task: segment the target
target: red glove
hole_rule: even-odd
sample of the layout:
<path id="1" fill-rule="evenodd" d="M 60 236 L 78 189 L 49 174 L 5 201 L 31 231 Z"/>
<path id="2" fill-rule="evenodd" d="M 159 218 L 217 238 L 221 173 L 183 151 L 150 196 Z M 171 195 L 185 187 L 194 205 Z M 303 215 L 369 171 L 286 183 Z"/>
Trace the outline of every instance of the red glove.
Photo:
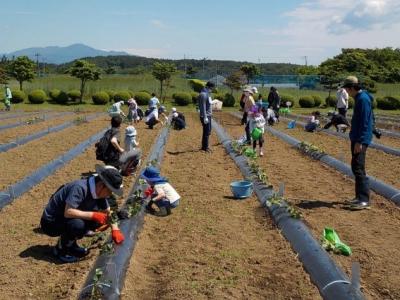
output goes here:
<path id="1" fill-rule="evenodd" d="M 112 230 L 112 238 L 115 243 L 118 244 L 122 243 L 124 240 L 125 239 L 122 233 L 119 229 L 116 229 Z"/>
<path id="2" fill-rule="evenodd" d="M 154 191 L 151 187 L 149 187 L 144 191 L 144 196 L 145 194 L 146 198 L 152 195 Z"/>
<path id="3" fill-rule="evenodd" d="M 91 219 L 96 222 L 102 225 L 106 224 L 108 220 L 108 215 L 105 213 L 97 212 L 93 212 L 92 217 Z"/>

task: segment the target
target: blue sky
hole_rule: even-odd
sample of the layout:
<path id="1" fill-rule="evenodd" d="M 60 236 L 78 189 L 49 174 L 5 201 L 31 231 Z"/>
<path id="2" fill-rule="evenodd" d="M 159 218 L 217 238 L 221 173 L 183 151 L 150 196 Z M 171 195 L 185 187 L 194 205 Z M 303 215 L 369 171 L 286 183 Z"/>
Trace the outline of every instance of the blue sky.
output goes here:
<path id="1" fill-rule="evenodd" d="M 0 53 L 6 53 L 24 48 L 40 46 L 65 46 L 75 43 L 83 43 L 98 49 L 123 51 L 144 56 L 179 59 L 185 57 L 196 58 L 245 60 L 255 62 L 282 62 L 303 63 L 306 55 L 309 64 L 318 64 L 323 60 L 339 53 L 341 48 L 352 47 L 372 48 L 379 47 L 400 47 L 400 0 L 308 0 L 304 1 L 258 0 L 237 1 L 217 0 L 190 1 L 176 0 L 163 1 L 105 0 L 13 0 L 3 1 L 0 13 Z"/>

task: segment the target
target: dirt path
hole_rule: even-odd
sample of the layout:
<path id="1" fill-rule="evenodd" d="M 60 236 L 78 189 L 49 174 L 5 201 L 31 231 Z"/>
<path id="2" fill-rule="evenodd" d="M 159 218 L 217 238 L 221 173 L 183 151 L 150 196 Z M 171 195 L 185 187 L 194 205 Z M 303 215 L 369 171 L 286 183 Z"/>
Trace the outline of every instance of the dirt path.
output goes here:
<path id="1" fill-rule="evenodd" d="M 307 275 L 288 244 L 266 216 L 257 199 L 253 197 L 244 201 L 232 200 L 229 182 L 243 178 L 240 172 L 218 142 L 214 133 L 211 139 L 213 154 L 208 154 L 198 151 L 201 134 L 201 128 L 196 114 L 187 114 L 188 129 L 180 132 L 172 131 L 162 165 L 162 174 L 167 176 L 182 198 L 180 206 L 168 218 L 158 218 L 146 214 L 144 228 L 141 234 L 128 271 L 123 292 L 123 299 L 320 299 L 318 290 L 311 284 Z"/>
<path id="2" fill-rule="evenodd" d="M 55 174 L 48 178 L 18 199 L 12 204 L 4 208 L 0 213 L 0 234 L 2 238 L 2 246 L 0 250 L 0 299 L 75 299 L 98 253 L 97 249 L 93 250 L 87 259 L 75 264 L 61 264 L 51 255 L 52 247 L 56 243 L 56 238 L 51 238 L 36 232 L 43 209 L 52 193 L 62 184 L 80 178 L 82 172 L 94 171 L 95 160 L 94 147 L 91 147 L 64 167 L 55 172 Z M 146 130 L 142 122 L 136 127 L 138 131 L 138 137 L 143 153 L 147 154 L 159 130 Z M 135 179 L 134 176 L 124 180 L 125 192 L 126 197 Z M 65 136 L 59 133 L 60 137 Z"/>
<path id="3" fill-rule="evenodd" d="M 65 123 L 65 122 L 73 120 L 79 116 L 87 115 L 89 114 L 73 114 L 53 119 L 52 119 L 27 126 L 20 126 L 13 128 L 8 129 L 0 132 L 0 143 L 9 143 L 16 140 L 17 138 L 21 138 L 28 135 L 35 133 L 48 128 L 49 127 L 53 127 Z"/>
<path id="4" fill-rule="evenodd" d="M 285 195 L 300 208 L 316 239 L 320 239 L 324 227 L 333 227 L 338 233 L 343 241 L 352 248 L 353 256 L 347 257 L 335 255 L 331 256 L 350 274 L 351 262 L 360 262 L 362 283 L 364 293 L 371 299 L 400 299 L 400 288 L 398 283 L 400 279 L 398 263 L 400 240 L 400 233 L 398 229 L 400 225 L 400 209 L 376 194 L 372 195 L 372 209 L 367 211 L 355 212 L 348 211 L 341 208 L 340 201 L 353 198 L 354 182 L 337 172 L 325 166 L 320 163 L 302 155 L 297 151 L 278 139 L 266 134 L 265 156 L 259 160 L 261 164 L 268 173 L 271 183 L 276 187 L 281 182 L 285 182 Z M 240 137 L 245 129 L 240 125 L 240 120 L 232 116 L 226 114 L 218 116 L 232 137 Z"/>
<path id="5" fill-rule="evenodd" d="M 109 126 L 109 120 L 105 117 L 101 117 L 86 123 L 68 128 L 60 132 L 51 133 L 39 139 L 12 149 L 6 152 L 0 153 L 0 160 L 2 163 L 2 175 L 0 179 L 0 190 L 4 190 L 10 185 L 22 179 L 38 168 L 56 158 L 80 143 Z"/>
<path id="6" fill-rule="evenodd" d="M 301 141 L 307 141 L 316 145 L 322 149 L 328 154 L 338 159 L 342 160 L 349 165 L 351 164 L 350 141 L 323 133 L 322 132 L 314 133 L 305 132 L 302 128 L 297 127 L 293 129 L 287 129 L 287 124 L 283 122 L 273 127 L 287 134 L 292 136 Z M 367 174 L 375 176 L 383 181 L 400 189 L 400 157 L 388 154 L 382 151 L 370 148 L 367 150 L 366 165 Z"/>

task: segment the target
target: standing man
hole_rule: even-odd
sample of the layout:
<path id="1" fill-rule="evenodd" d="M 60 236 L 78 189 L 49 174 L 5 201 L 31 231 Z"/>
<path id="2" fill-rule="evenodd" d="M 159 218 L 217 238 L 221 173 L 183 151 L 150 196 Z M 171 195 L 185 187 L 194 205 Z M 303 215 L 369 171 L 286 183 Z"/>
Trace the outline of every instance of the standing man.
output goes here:
<path id="1" fill-rule="evenodd" d="M 6 111 L 10 111 L 11 105 L 12 94 L 10 89 L 6 84 L 5 86 L 5 109 Z"/>
<path id="2" fill-rule="evenodd" d="M 366 91 L 362 90 L 357 77 L 353 76 L 350 76 L 345 79 L 343 87 L 349 95 L 355 99 L 354 109 L 351 124 L 350 134 L 352 159 L 351 162 L 352 171 L 355 177 L 355 197 L 349 204 L 351 209 L 358 210 L 370 208 L 369 197 L 369 184 L 365 169 L 365 165 L 366 153 L 368 146 L 371 142 L 372 138 L 373 121 L 372 102 L 372 98 Z"/>
<path id="3" fill-rule="evenodd" d="M 102 225 L 109 224 L 110 208 L 106 198 L 110 197 L 113 192 L 121 197 L 123 193 L 122 184 L 122 177 L 116 168 L 109 166 L 104 166 L 96 165 L 96 170 L 97 174 L 88 178 L 74 181 L 61 186 L 51 197 L 43 212 L 41 219 L 41 228 L 45 234 L 54 237 L 60 236 L 57 244 L 54 248 L 54 255 L 63 262 L 68 263 L 75 262 L 89 253 L 88 249 L 82 247 L 77 244 L 77 240 L 82 239 L 85 234 L 90 230 L 94 230 Z M 111 224 L 112 234 L 112 238 L 115 243 L 119 244 L 124 241 L 124 237 L 119 229 L 117 224 Z"/>
<path id="4" fill-rule="evenodd" d="M 157 109 L 159 104 L 160 104 L 159 99 L 157 98 L 155 93 L 153 93 L 151 94 L 152 98 L 149 101 L 149 107 L 148 107 L 150 111 L 155 108 L 156 109 Z"/>
<path id="5" fill-rule="evenodd" d="M 346 118 L 346 114 L 348 109 L 348 105 L 349 95 L 347 92 L 345 88 L 340 87 L 337 91 L 336 95 L 337 99 L 337 107 L 339 114 Z"/>
<path id="6" fill-rule="evenodd" d="M 268 100 L 269 106 L 271 106 L 274 111 L 276 119 L 279 121 L 279 111 L 281 99 L 279 94 L 277 90 L 274 86 L 271 86 L 270 91 L 268 96 Z"/>
<path id="7" fill-rule="evenodd" d="M 211 152 L 209 145 L 209 136 L 211 133 L 211 127 L 212 129 L 211 122 L 212 111 L 211 100 L 212 102 L 211 95 L 212 90 L 215 86 L 213 82 L 208 81 L 206 85 L 201 91 L 198 97 L 198 104 L 200 112 L 200 120 L 203 126 L 202 143 L 201 150 L 207 152 Z"/>

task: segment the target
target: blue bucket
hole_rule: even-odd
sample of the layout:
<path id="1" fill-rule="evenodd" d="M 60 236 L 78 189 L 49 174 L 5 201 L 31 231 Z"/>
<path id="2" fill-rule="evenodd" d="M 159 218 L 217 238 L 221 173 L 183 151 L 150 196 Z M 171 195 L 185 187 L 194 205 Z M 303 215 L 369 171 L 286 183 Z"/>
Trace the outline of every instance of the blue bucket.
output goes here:
<path id="1" fill-rule="evenodd" d="M 243 199 L 251 196 L 251 195 L 253 191 L 253 183 L 250 181 L 242 180 L 244 181 L 235 181 L 230 184 L 231 189 L 234 197 L 238 199 Z"/>

